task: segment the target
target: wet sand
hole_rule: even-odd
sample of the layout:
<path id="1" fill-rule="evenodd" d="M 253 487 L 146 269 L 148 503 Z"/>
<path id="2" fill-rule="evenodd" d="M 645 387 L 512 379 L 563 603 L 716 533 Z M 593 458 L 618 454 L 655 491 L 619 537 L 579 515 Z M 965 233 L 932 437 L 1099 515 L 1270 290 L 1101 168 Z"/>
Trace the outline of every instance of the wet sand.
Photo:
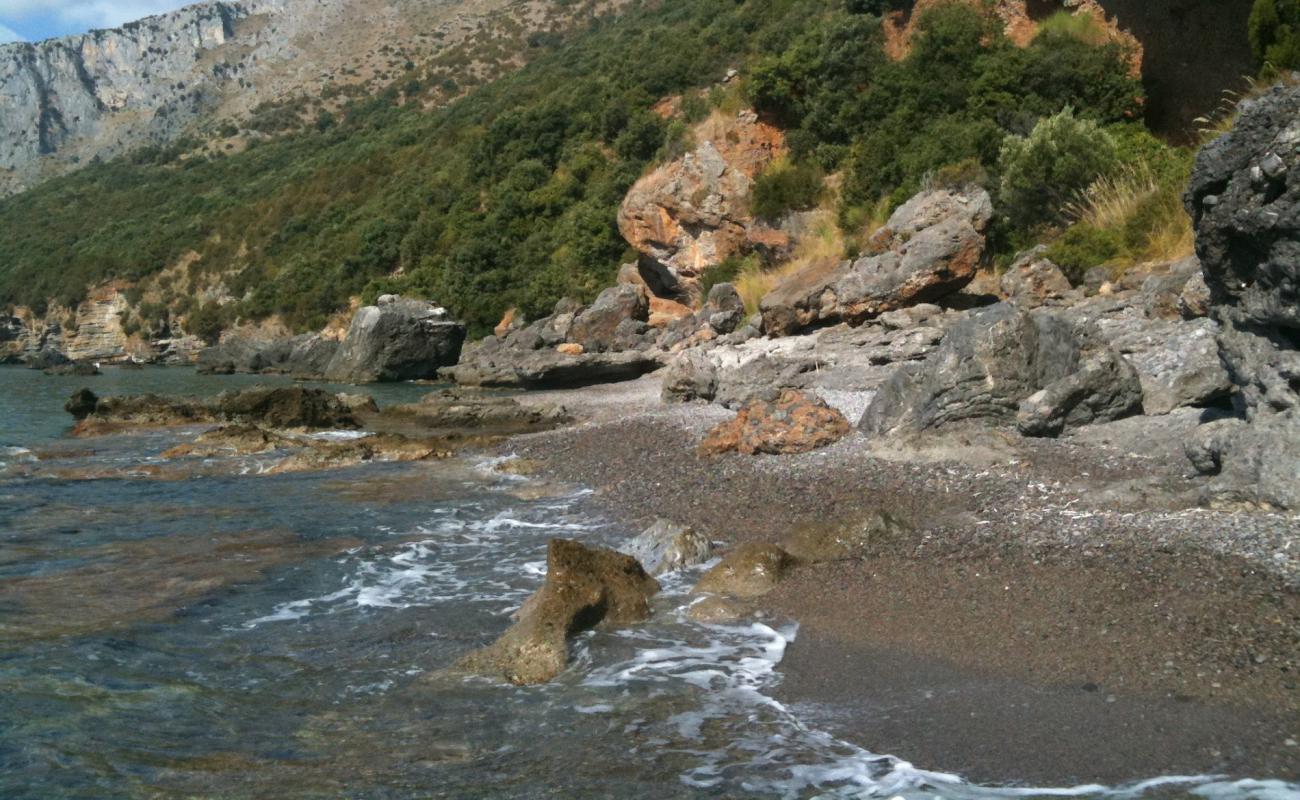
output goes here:
<path id="1" fill-rule="evenodd" d="M 609 512 L 634 528 L 661 516 L 691 524 L 723 543 L 781 540 L 802 526 L 848 524 L 882 508 L 910 522 L 910 532 L 870 544 L 858 560 L 802 567 L 763 602 L 766 611 L 800 621 L 800 632 L 782 665 L 781 699 L 800 708 L 810 721 L 867 748 L 990 784 L 1115 784 L 1162 775 L 1215 773 L 1235 777 L 1300 779 L 1300 519 L 1279 514 L 1218 512 L 1195 507 L 1195 485 L 1173 454 L 1192 415 L 1092 432 L 1075 440 L 1032 440 L 986 431 L 954 436 L 919 451 L 888 451 L 856 434 L 826 450 L 800 456 L 698 458 L 693 449 L 705 429 L 729 413 L 712 406 L 660 406 L 654 377 L 616 387 L 539 394 L 534 402 L 563 402 L 590 423 L 516 439 L 506 449 L 540 462 L 543 477 L 592 485 Z"/>

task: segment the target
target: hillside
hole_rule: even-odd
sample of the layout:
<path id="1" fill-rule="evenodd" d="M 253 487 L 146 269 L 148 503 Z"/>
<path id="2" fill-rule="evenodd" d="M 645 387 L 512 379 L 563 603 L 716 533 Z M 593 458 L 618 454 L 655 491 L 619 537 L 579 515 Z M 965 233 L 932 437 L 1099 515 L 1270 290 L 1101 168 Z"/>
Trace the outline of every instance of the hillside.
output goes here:
<path id="1" fill-rule="evenodd" d="M 698 123 L 753 107 L 785 131 L 791 157 L 754 179 L 768 215 L 820 206 L 838 220 L 844 247 L 853 247 L 864 226 L 934 179 L 998 184 L 1007 137 L 1028 136 L 1040 121 L 1068 107 L 1116 143 L 1118 155 L 1151 164 L 1151 196 L 1138 203 L 1145 229 L 1074 231 L 1065 266 L 1146 256 L 1151 225 L 1174 219 L 1177 237 L 1187 224 L 1178 199 L 1191 156 L 1154 140 L 1138 123 L 1146 103 L 1125 41 L 1095 33 L 1091 22 L 1057 24 L 1038 2 L 1034 29 L 1017 41 L 976 3 L 931 3 L 917 13 L 915 41 L 906 53 L 886 56 L 880 15 L 890 3 L 795 0 L 768 3 L 691 0 L 669 4 L 636 1 L 615 18 L 593 18 L 569 35 L 527 36 L 529 65 L 466 93 L 446 107 L 427 98 L 431 90 L 459 88 L 454 79 L 401 79 L 366 97 L 336 97 L 328 113 L 291 107 L 296 123 L 277 135 L 249 135 L 245 125 L 227 147 L 153 148 L 97 163 L 0 203 L 0 303 L 36 311 L 74 307 L 93 287 L 119 281 L 128 333 L 171 330 L 175 322 L 208 339 L 235 322 L 278 319 L 294 330 L 317 330 L 357 298 L 396 290 L 432 296 L 483 332 L 512 306 L 534 319 L 566 294 L 587 300 L 611 282 L 620 264 L 636 256 L 617 228 L 618 209 L 632 184 L 652 166 L 693 151 Z M 1044 217 L 1002 215 L 994 234 L 999 258 L 1044 238 L 1043 228 L 1061 225 L 1056 206 Z M 753 264 L 710 262 L 716 280 Z"/>
<path id="2" fill-rule="evenodd" d="M 23 189 L 96 160 L 113 158 L 148 145 L 166 146 L 185 136 L 190 146 L 211 141 L 213 147 L 236 149 L 256 138 L 299 126 L 352 97 L 374 94 L 395 81 L 419 84 L 412 97 L 426 106 L 442 102 L 525 61 L 528 37 L 554 35 L 577 21 L 618 6 L 617 2 L 554 3 L 547 0 L 388 0 L 355 4 L 338 0 L 211 0 L 113 29 L 45 41 L 0 45 L 0 195 Z"/>

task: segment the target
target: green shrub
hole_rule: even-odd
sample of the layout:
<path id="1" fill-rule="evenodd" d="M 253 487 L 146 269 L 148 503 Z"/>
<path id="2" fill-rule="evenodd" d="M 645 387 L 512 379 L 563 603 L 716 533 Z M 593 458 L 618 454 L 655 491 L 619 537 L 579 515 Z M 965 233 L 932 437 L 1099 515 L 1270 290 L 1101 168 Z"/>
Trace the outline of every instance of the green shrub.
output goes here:
<path id="1" fill-rule="evenodd" d="M 1124 252 L 1123 236 L 1120 231 L 1097 228 L 1086 224 L 1079 224 L 1071 227 L 1055 242 L 1049 246 L 1046 256 L 1059 266 L 1072 284 L 1080 285 L 1086 272 L 1093 267 L 1107 266 Z"/>
<path id="2" fill-rule="evenodd" d="M 1093 121 L 1077 118 L 1072 110 L 1067 110 L 1039 121 L 1028 137 L 1009 136 L 1003 144 L 999 160 L 1001 176 L 999 190 L 1000 207 L 1015 227 L 1026 230 L 1063 221 L 1067 203 L 1101 176 L 1117 166 L 1117 147 L 1113 138 Z"/>
<path id="3" fill-rule="evenodd" d="M 208 301 L 192 311 L 186 320 L 185 325 L 187 333 L 197 336 L 209 344 L 215 344 L 228 321 L 227 311 L 219 304 L 213 301 Z"/>
<path id="4" fill-rule="evenodd" d="M 751 210 L 757 217 L 768 220 L 776 220 L 788 212 L 806 210 L 816 206 L 823 192 L 823 176 L 820 170 L 813 166 L 780 160 L 771 165 L 754 180 L 751 197 Z"/>
<path id="5" fill-rule="evenodd" d="M 1255 0 L 1248 22 L 1248 33 L 1252 50 L 1260 66 L 1274 70 L 1290 70 L 1300 68 L 1300 0 Z"/>

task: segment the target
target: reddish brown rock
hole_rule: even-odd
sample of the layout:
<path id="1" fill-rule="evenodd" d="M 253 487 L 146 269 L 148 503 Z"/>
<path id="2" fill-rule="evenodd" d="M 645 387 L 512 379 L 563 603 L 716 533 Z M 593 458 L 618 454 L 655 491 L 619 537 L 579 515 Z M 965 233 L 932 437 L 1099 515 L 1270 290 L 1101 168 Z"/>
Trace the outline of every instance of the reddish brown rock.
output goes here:
<path id="1" fill-rule="evenodd" d="M 830 445 L 849 433 L 851 426 L 840 412 L 828 406 L 819 398 L 794 390 L 785 390 L 775 402 L 756 400 L 743 407 L 736 417 L 713 428 L 705 437 L 699 448 L 700 454 L 708 456 L 731 452 L 750 454 L 789 454 L 806 452 Z"/>
<path id="2" fill-rule="evenodd" d="M 650 616 L 649 600 L 659 591 L 658 581 L 646 574 L 635 558 L 611 550 L 591 548 L 570 540 L 554 539 L 549 543 L 546 582 L 520 609 L 517 622 L 492 645 L 467 655 L 457 664 L 462 670 L 497 675 L 516 685 L 538 684 L 551 680 L 563 670 L 567 662 L 567 637 L 603 623 L 624 624 L 642 621 Z"/>
<path id="3" fill-rule="evenodd" d="M 787 152 L 781 130 L 759 120 L 752 111 L 743 111 L 735 119 L 721 120 L 715 117 L 700 124 L 693 133 L 700 145 L 694 150 L 654 171 L 634 184 L 620 207 L 618 222 L 621 234 L 641 255 L 642 273 L 657 295 L 699 299 L 699 277 L 731 255 L 759 246 L 770 247 L 783 236 L 757 223 L 748 210 L 752 181 L 767 165 Z"/>
<path id="4" fill-rule="evenodd" d="M 562 343 L 555 348 L 557 352 L 564 355 L 575 356 L 582 355 L 584 351 L 584 347 L 580 344 L 574 343 Z"/>

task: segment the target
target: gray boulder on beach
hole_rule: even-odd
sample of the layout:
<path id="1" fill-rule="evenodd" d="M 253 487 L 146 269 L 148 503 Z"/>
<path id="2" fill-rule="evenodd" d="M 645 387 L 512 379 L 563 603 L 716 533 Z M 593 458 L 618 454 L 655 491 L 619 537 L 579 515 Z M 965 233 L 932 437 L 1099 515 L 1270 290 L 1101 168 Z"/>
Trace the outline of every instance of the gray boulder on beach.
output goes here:
<path id="1" fill-rule="evenodd" d="M 466 334 L 464 324 L 451 319 L 445 309 L 426 301 L 388 298 L 384 305 L 362 307 L 354 316 L 345 337 L 324 370 L 326 380 L 357 383 L 435 378 L 439 369 L 457 363 Z"/>

